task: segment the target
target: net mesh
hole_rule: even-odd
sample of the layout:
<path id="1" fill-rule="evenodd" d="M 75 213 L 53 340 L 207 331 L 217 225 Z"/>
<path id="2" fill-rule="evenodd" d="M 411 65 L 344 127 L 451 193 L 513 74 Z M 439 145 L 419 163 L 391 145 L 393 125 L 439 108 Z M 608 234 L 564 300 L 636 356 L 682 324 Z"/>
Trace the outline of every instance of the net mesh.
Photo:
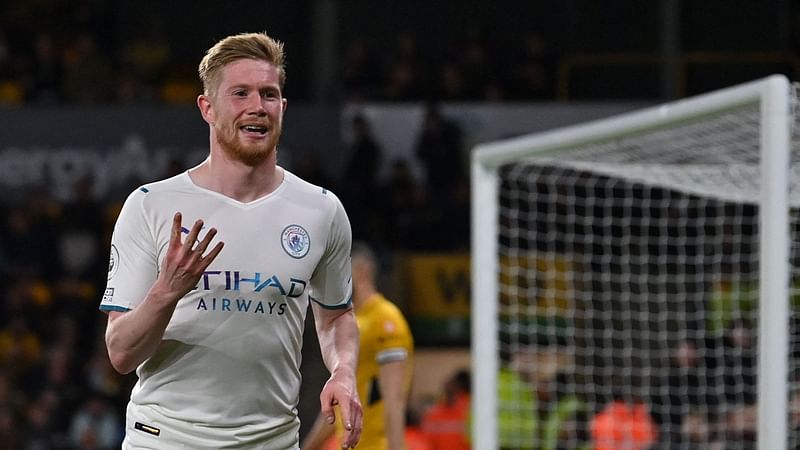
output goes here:
<path id="1" fill-rule="evenodd" d="M 668 126 L 528 157 L 500 168 L 499 229 L 500 274 L 499 339 L 501 362 L 499 408 L 500 446 L 544 449 L 593 447 L 618 424 L 628 423 L 632 448 L 753 448 L 756 438 L 759 235 L 758 230 L 760 115 L 757 104 Z M 798 137 L 793 135 L 791 209 L 793 280 L 798 278 L 798 243 Z M 800 347 L 793 300 L 790 387 L 795 385 Z M 790 402 L 789 431 L 800 427 L 800 391 L 795 402 Z M 789 448 L 800 446 L 800 435 L 791 431 Z"/>

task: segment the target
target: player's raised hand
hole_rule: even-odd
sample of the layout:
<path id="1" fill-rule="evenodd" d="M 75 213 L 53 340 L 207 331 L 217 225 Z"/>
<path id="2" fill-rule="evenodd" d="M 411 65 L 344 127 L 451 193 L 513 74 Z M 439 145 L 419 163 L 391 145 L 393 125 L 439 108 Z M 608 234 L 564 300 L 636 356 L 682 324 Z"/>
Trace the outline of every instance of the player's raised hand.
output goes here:
<path id="1" fill-rule="evenodd" d="M 176 300 L 181 298 L 195 287 L 204 272 L 222 250 L 224 242 L 218 242 L 211 250 L 206 253 L 207 248 L 217 232 L 216 228 L 211 228 L 202 240 L 198 242 L 198 237 L 203 225 L 203 220 L 197 219 L 184 241 L 181 236 L 182 220 L 181 212 L 177 212 L 174 216 L 167 252 L 159 274 L 157 282 L 162 283 L 169 293 L 176 296 Z"/>
<path id="2" fill-rule="evenodd" d="M 331 425 L 335 422 L 334 406 L 339 405 L 341 419 L 345 429 L 345 433 L 341 445 L 342 449 L 354 448 L 360 439 L 362 428 L 362 409 L 353 377 L 344 376 L 334 373 L 324 386 L 320 395 L 321 405 L 321 413 Z"/>

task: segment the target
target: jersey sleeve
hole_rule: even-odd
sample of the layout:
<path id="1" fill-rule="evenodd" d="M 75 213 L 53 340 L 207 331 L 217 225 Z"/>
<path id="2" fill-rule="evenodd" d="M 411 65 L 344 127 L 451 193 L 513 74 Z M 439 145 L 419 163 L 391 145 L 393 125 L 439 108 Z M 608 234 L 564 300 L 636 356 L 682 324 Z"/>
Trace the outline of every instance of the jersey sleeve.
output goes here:
<path id="1" fill-rule="evenodd" d="M 409 328 L 407 323 L 399 311 L 393 310 L 388 310 L 382 316 L 375 325 L 374 333 L 376 334 L 374 341 L 377 345 L 376 352 L 376 363 L 380 365 L 395 361 L 401 361 L 407 359 L 412 349 L 413 344 Z"/>
<path id="2" fill-rule="evenodd" d="M 144 206 L 144 199 L 147 194 L 145 188 L 133 192 L 126 200 L 117 219 L 112 236 L 107 284 L 99 308 L 103 311 L 127 311 L 133 309 L 141 302 L 158 276 L 157 251 L 153 234 L 147 223 L 147 216 Z"/>
<path id="3" fill-rule="evenodd" d="M 333 198 L 334 208 L 325 251 L 310 281 L 311 286 L 310 299 L 323 307 L 331 309 L 347 308 L 351 307 L 352 297 L 351 262 L 350 256 L 352 241 L 351 227 L 349 220 L 342 204 L 332 193 L 326 193 Z"/>

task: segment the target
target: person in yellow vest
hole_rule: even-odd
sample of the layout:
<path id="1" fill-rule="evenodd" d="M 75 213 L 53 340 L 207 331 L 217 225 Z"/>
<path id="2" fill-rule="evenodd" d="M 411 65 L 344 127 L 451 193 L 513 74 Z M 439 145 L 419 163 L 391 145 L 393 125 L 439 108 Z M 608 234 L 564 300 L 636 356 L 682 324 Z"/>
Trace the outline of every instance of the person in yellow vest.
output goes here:
<path id="1" fill-rule="evenodd" d="M 364 422 L 361 438 L 356 448 L 360 450 L 398 450 L 407 448 L 404 437 L 408 393 L 410 389 L 413 359 L 413 340 L 407 321 L 397 306 L 383 296 L 376 287 L 377 259 L 369 246 L 362 242 L 354 242 L 352 248 L 352 269 L 353 303 L 360 335 L 360 348 L 357 372 L 357 390 L 362 401 Z M 332 424 L 329 418 L 319 415 L 300 447 L 304 450 L 320 450 L 332 439 L 339 440 L 344 431 L 340 423 Z"/>

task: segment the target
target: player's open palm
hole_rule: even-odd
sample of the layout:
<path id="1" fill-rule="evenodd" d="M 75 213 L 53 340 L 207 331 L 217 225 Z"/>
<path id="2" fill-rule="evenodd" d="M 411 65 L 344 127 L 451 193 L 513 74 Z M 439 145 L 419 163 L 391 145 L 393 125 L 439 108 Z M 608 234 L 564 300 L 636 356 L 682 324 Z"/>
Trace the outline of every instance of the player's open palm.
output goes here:
<path id="1" fill-rule="evenodd" d="M 223 242 L 218 242 L 210 251 L 206 252 L 217 231 L 215 228 L 211 228 L 206 234 L 203 239 L 198 241 L 198 237 L 203 225 L 203 221 L 199 219 L 193 225 L 186 238 L 182 241 L 182 216 L 179 211 L 174 216 L 168 248 L 157 280 L 170 294 L 175 296 L 176 302 L 195 287 L 204 272 L 220 252 L 223 246 Z"/>

